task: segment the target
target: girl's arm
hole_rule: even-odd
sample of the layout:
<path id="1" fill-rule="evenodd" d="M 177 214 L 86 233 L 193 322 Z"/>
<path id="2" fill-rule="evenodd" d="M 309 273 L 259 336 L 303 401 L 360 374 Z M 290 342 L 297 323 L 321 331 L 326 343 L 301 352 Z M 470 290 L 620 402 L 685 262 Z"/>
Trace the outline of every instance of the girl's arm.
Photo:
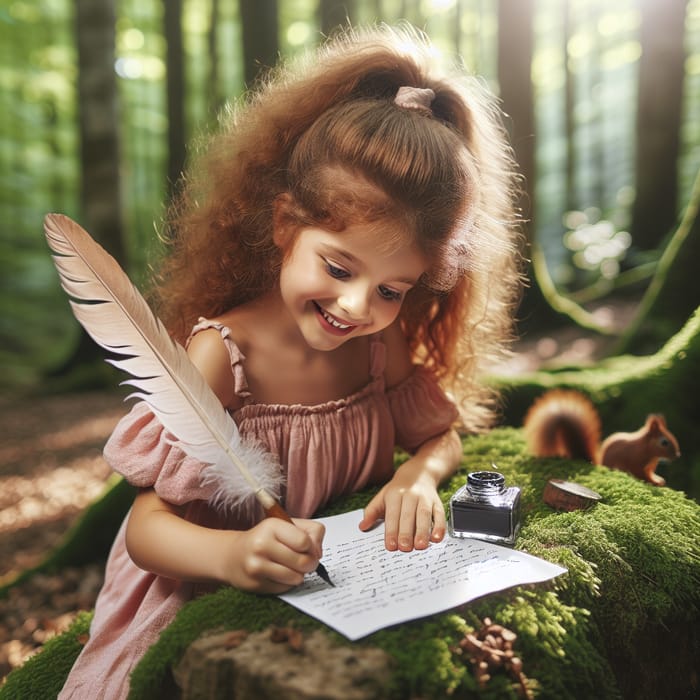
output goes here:
<path id="1" fill-rule="evenodd" d="M 266 519 L 250 530 L 236 531 L 205 528 L 182 518 L 177 507 L 164 501 L 150 488 L 137 494 L 127 525 L 126 540 L 127 550 L 134 563 L 141 568 L 164 577 L 192 581 L 218 581 L 246 590 L 264 593 L 279 593 L 301 583 L 305 574 L 315 569 L 321 556 L 321 544 L 325 528 L 314 521 L 296 520 L 294 525 L 275 518 Z"/>
<path id="2" fill-rule="evenodd" d="M 304 574 L 315 569 L 321 556 L 321 544 L 325 528 L 318 523 L 305 520 L 296 521 L 297 526 L 275 518 L 266 519 L 248 531 L 236 531 L 207 528 L 181 518 L 181 509 L 163 500 L 150 488 L 137 494 L 127 525 L 126 544 L 130 556 L 138 567 L 169 578 L 197 581 L 220 581 L 242 589 L 260 592 L 277 593 L 299 584 Z M 224 405 L 230 407 L 236 401 L 228 353 L 217 331 L 206 330 L 195 335 L 188 349 L 188 354 Z"/>
<path id="3" fill-rule="evenodd" d="M 455 430 L 450 430 L 428 440 L 421 445 L 413 456 L 397 469 L 393 477 L 367 505 L 359 528 L 364 530 L 369 529 L 382 517 L 385 522 L 385 545 L 388 550 L 410 551 L 414 549 L 426 549 L 430 541 L 442 541 L 446 531 L 445 511 L 437 491 L 438 484 L 452 474 L 459 465 L 462 454 L 461 440 Z M 407 343 L 397 321 L 384 331 L 383 335 L 387 350 L 387 366 L 386 377 L 387 387 L 395 386 L 408 377 L 413 370 Z"/>

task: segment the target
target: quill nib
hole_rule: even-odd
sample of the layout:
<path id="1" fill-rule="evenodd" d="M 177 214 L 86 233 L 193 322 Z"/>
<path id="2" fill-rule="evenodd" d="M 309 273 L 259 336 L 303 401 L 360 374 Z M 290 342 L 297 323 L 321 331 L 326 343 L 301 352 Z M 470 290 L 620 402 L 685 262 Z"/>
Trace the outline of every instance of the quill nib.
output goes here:
<path id="1" fill-rule="evenodd" d="M 320 561 L 316 569 L 316 573 L 328 584 L 332 587 L 336 587 L 331 580 L 329 575 L 324 565 Z"/>

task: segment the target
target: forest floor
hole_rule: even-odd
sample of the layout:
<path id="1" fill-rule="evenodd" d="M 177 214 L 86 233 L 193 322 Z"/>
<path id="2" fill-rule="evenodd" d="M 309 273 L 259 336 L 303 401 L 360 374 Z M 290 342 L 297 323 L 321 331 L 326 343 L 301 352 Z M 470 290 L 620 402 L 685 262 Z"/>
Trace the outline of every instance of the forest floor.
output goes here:
<path id="1" fill-rule="evenodd" d="M 101 494 L 110 471 L 102 456 L 102 447 L 118 420 L 127 410 L 121 394 L 106 392 L 80 394 L 0 398 L 0 582 L 10 580 L 21 571 L 38 564 L 60 541 L 85 508 Z M 8 596 L 0 599 L 0 678 L 22 663 L 50 637 L 66 629 L 80 610 L 91 610 L 102 582 L 103 567 L 100 563 L 63 571 L 56 575 L 37 575 L 11 589 Z M 583 364 L 593 361 L 603 354 L 606 346 L 600 337 L 582 334 L 580 330 L 568 327 L 557 332 L 517 344 L 513 358 L 502 371 L 516 373 L 535 369 L 553 358 L 564 364 Z M 630 311 L 617 308 L 614 312 L 616 325 L 623 325 Z"/>
<path id="2" fill-rule="evenodd" d="M 58 544 L 83 510 L 101 494 L 110 471 L 101 454 L 103 445 L 125 409 L 121 395 L 106 393 L 91 393 L 0 400 L 0 580 L 8 581 L 25 569 L 35 566 Z M 19 665 L 51 636 L 66 629 L 79 611 L 91 609 L 102 582 L 102 564 L 61 571 L 59 575 L 38 575 L 11 589 L 8 596 L 0 599 L 0 678 Z"/>

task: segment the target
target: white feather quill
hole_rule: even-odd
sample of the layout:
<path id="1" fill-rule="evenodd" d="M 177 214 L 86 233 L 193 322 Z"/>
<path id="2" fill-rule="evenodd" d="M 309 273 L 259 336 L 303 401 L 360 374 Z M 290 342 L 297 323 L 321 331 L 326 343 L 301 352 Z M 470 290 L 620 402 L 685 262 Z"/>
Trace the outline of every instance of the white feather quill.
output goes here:
<path id="1" fill-rule="evenodd" d="M 48 214 L 44 222 L 44 229 L 63 288 L 69 296 L 74 315 L 93 339 L 106 350 L 126 357 L 109 362 L 133 377 L 125 382 L 138 390 L 130 395 L 145 401 L 163 425 L 175 438 L 173 442 L 187 454 L 208 465 L 202 472 L 203 484 L 216 487 L 211 500 L 215 505 L 231 508 L 250 503 L 249 498 L 254 495 L 268 514 L 288 518 L 278 505 L 275 494 L 279 494 L 282 478 L 278 462 L 257 443 L 242 439 L 235 423 L 189 358 L 183 347 L 172 340 L 165 328 L 116 261 L 76 223 L 64 215 Z"/>

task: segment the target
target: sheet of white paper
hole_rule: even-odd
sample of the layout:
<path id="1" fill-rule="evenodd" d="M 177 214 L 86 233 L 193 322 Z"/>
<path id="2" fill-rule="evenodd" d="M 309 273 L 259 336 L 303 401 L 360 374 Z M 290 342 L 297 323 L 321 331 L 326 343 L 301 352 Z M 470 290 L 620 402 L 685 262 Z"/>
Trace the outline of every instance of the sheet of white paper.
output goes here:
<path id="1" fill-rule="evenodd" d="M 383 525 L 365 533 L 357 529 L 363 513 L 359 510 L 319 520 L 326 525 L 323 562 L 335 586 L 329 586 L 314 573 L 308 575 L 302 585 L 280 596 L 285 601 L 328 625 L 353 641 L 385 627 L 447 610 L 489 593 L 517 585 L 547 580 L 564 573 L 566 569 L 517 550 L 476 540 L 446 537 L 443 542 L 430 545 L 427 550 L 404 552 L 390 552 L 385 549 Z"/>

